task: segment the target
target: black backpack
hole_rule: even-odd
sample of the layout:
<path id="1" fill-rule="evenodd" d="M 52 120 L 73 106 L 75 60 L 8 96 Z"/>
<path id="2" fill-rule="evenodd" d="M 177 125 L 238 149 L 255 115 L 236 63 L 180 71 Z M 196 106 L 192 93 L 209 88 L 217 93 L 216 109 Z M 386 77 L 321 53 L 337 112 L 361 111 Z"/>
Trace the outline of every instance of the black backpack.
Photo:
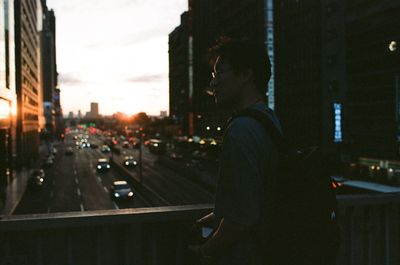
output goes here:
<path id="1" fill-rule="evenodd" d="M 283 136 L 271 119 L 264 113 L 255 109 L 249 108 L 238 111 L 234 114 L 230 121 L 237 117 L 242 116 L 252 117 L 262 124 L 278 148 L 279 158 L 277 182 L 274 196 L 276 200 L 274 204 L 273 221 L 269 217 L 270 229 L 264 233 L 258 233 L 259 242 L 266 264 L 299 265 L 332 265 L 336 263 L 336 256 L 340 243 L 340 231 L 337 222 L 337 205 L 336 196 L 332 186 L 332 181 L 327 170 L 330 162 L 323 158 L 318 147 L 313 146 L 302 150 L 298 150 L 288 145 Z"/>

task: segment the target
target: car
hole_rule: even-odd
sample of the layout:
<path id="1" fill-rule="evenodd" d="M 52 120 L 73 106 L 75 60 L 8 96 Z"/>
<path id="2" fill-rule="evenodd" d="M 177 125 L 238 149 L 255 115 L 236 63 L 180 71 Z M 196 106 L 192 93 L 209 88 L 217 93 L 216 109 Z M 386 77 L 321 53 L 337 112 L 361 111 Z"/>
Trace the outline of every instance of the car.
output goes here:
<path id="1" fill-rule="evenodd" d="M 110 193 L 111 197 L 115 200 L 128 199 L 133 199 L 133 192 L 127 181 L 120 180 L 118 181 L 114 181 L 110 189 Z"/>
<path id="2" fill-rule="evenodd" d="M 123 165 L 128 168 L 135 168 L 137 165 L 137 161 L 131 156 L 125 156 L 123 161 Z"/>
<path id="3" fill-rule="evenodd" d="M 104 158 L 99 158 L 96 167 L 97 171 L 109 170 L 111 167 L 109 162 L 108 159 Z"/>
<path id="4" fill-rule="evenodd" d="M 123 141 L 121 145 L 122 145 L 123 148 L 129 148 L 130 146 L 128 141 Z"/>
<path id="5" fill-rule="evenodd" d="M 130 140 L 129 140 L 133 149 L 139 149 L 141 147 L 141 143 L 139 139 L 132 137 L 131 136 Z"/>
<path id="6" fill-rule="evenodd" d="M 65 154 L 68 155 L 73 155 L 73 148 L 71 147 L 67 147 L 65 151 Z"/>
<path id="7" fill-rule="evenodd" d="M 81 146 L 83 147 L 81 148 L 89 148 L 91 146 L 89 142 L 85 141 L 87 142 L 82 142 Z"/>
<path id="8" fill-rule="evenodd" d="M 51 153 L 54 155 L 58 154 L 57 153 L 57 149 L 54 147 L 51 148 Z"/>
<path id="9" fill-rule="evenodd" d="M 150 139 L 149 145 L 148 145 L 150 153 L 160 154 L 164 154 L 166 150 L 166 143 L 163 141 L 159 139 Z"/>
<path id="10" fill-rule="evenodd" d="M 43 169 L 36 169 L 31 172 L 31 173 L 28 180 L 28 189 L 34 190 L 42 188 L 43 184 L 44 186 L 45 177 L 45 173 Z"/>
<path id="11" fill-rule="evenodd" d="M 49 157 L 43 159 L 42 162 L 42 166 L 45 167 L 49 167 L 53 165 L 54 163 L 54 157 L 50 156 L 47 156 Z"/>
<path id="12" fill-rule="evenodd" d="M 111 152 L 111 150 L 109 146 L 107 145 L 103 145 L 101 148 L 101 152 L 103 153 L 107 153 Z"/>

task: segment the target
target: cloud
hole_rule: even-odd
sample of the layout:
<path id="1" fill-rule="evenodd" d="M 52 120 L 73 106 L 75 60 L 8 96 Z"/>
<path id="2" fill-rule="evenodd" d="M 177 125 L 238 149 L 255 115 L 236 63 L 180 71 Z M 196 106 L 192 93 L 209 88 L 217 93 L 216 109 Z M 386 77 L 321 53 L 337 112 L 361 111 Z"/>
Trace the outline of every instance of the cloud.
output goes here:
<path id="1" fill-rule="evenodd" d="M 154 28 L 134 33 L 127 35 L 125 35 L 121 38 L 108 38 L 107 40 L 103 40 L 92 42 L 86 45 L 86 48 L 92 49 L 93 48 L 100 48 L 119 47 L 135 45 L 162 37 L 165 37 L 168 29 L 164 28 Z"/>
<path id="2" fill-rule="evenodd" d="M 133 83 L 139 83 L 156 82 L 161 81 L 165 78 L 166 74 L 146 74 L 148 75 L 144 75 L 132 77 L 127 79 L 128 82 Z"/>
<path id="3" fill-rule="evenodd" d="M 77 77 L 72 73 L 60 73 L 59 76 L 59 82 L 64 85 L 76 85 L 80 84 L 85 83 L 85 82 Z"/>

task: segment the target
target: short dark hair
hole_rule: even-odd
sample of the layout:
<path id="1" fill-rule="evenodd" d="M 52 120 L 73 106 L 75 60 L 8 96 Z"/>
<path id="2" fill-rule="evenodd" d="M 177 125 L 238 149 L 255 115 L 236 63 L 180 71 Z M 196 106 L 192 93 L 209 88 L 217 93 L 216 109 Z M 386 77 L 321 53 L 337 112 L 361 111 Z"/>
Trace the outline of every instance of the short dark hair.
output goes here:
<path id="1" fill-rule="evenodd" d="M 236 73 L 242 72 L 247 69 L 251 69 L 254 73 L 254 77 L 257 89 L 264 95 L 267 91 L 267 85 L 271 75 L 271 64 L 264 43 L 255 42 L 245 38 L 240 39 L 236 39 L 225 36 L 220 36 L 217 40 L 216 44 L 209 49 L 209 59 L 210 65 L 214 65 L 217 57 L 219 56 L 220 60 L 228 62 Z"/>

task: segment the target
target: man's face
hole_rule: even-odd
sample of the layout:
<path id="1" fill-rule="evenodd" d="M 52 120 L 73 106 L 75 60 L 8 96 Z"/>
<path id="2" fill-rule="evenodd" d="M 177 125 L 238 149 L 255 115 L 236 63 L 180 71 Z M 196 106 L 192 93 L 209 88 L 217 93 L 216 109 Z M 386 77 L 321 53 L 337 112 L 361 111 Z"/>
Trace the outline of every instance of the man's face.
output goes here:
<path id="1" fill-rule="evenodd" d="M 218 106 L 224 108 L 230 108 L 234 107 L 240 96 L 241 91 L 242 87 L 241 79 L 239 75 L 234 73 L 233 69 L 229 63 L 225 60 L 221 60 L 221 57 L 218 57 L 214 65 L 212 75 L 213 77 L 210 83 L 211 88 L 213 88 L 215 101 Z"/>

